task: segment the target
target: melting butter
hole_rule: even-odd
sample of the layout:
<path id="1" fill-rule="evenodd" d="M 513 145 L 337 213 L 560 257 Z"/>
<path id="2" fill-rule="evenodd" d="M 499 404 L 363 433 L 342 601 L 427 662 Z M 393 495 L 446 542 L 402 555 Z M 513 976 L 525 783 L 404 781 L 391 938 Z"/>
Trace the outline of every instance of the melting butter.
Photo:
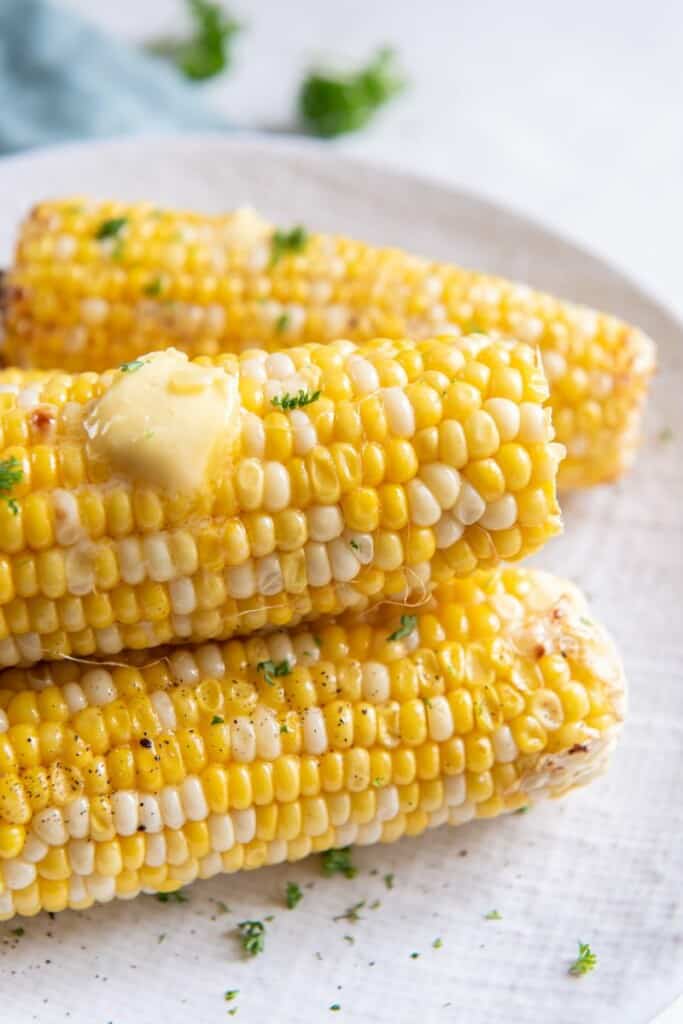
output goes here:
<path id="1" fill-rule="evenodd" d="M 237 378 L 219 368 L 203 367 L 190 362 L 186 354 L 172 348 L 150 353 L 125 366 L 115 374 L 112 384 L 92 405 L 84 419 L 87 457 L 96 462 L 104 462 L 114 474 L 161 489 L 171 495 L 189 495 L 200 492 L 217 473 L 224 472 L 240 436 L 240 402 Z"/>

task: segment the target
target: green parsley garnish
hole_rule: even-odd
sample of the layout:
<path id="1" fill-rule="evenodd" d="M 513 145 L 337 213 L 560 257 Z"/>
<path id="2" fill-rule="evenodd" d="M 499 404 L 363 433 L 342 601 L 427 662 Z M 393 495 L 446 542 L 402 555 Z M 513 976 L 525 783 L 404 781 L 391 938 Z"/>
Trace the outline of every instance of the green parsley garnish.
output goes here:
<path id="1" fill-rule="evenodd" d="M 573 976 L 581 976 L 595 969 L 597 965 L 597 955 L 592 952 L 589 944 L 578 941 L 579 953 L 577 958 L 570 967 L 568 973 Z"/>
<path id="2" fill-rule="evenodd" d="M 525 806 L 519 808 L 513 813 L 518 814 L 524 814 L 528 812 L 529 810 L 529 805 L 525 805 Z"/>
<path id="3" fill-rule="evenodd" d="M 298 104 L 301 117 L 305 126 L 311 133 L 328 138 L 364 128 L 376 111 L 405 88 L 406 80 L 396 67 L 395 53 L 389 48 L 382 48 L 364 68 L 354 73 L 337 75 L 320 71 L 312 71 L 304 81 L 299 95 Z"/>
<path id="4" fill-rule="evenodd" d="M 119 368 L 121 372 L 126 373 L 132 373 L 137 371 L 145 365 L 145 361 L 141 359 L 136 359 L 129 362 L 122 364 Z"/>
<path id="5" fill-rule="evenodd" d="M 413 952 L 409 955 L 411 959 L 415 959 L 419 958 L 420 954 L 417 952 Z"/>
<path id="6" fill-rule="evenodd" d="M 353 936 L 349 935 L 344 935 L 343 938 L 349 945 L 351 945 L 355 944 L 355 939 Z"/>
<path id="7" fill-rule="evenodd" d="M 161 293 L 163 285 L 161 277 L 157 276 L 151 280 L 144 286 L 142 290 L 145 295 L 151 297 L 158 297 Z"/>
<path id="8" fill-rule="evenodd" d="M 96 240 L 105 240 L 109 238 L 118 238 L 119 234 L 128 222 L 128 217 L 117 217 L 103 221 L 98 227 L 95 233 Z"/>
<path id="9" fill-rule="evenodd" d="M 257 672 L 263 672 L 265 680 L 268 685 L 274 685 L 274 678 L 281 677 L 289 675 L 292 670 L 287 659 L 276 663 L 271 660 L 257 663 Z"/>
<path id="10" fill-rule="evenodd" d="M 214 3 L 209 0 L 187 0 L 188 9 L 194 24 L 192 36 L 188 40 L 162 39 L 154 42 L 147 47 L 152 54 L 171 60 L 185 76 L 194 80 L 204 80 L 213 77 L 228 68 L 231 62 L 231 47 L 233 39 L 241 30 L 243 26 L 229 15 L 219 3 Z"/>
<path id="11" fill-rule="evenodd" d="M 290 321 L 290 315 L 287 313 L 282 313 L 278 318 L 275 323 L 274 328 L 277 333 L 281 333 L 285 331 L 289 325 Z"/>
<path id="12" fill-rule="evenodd" d="M 166 937 L 166 933 L 160 933 L 157 940 L 158 944 L 160 944 L 164 941 Z"/>
<path id="13" fill-rule="evenodd" d="M 358 911 L 365 906 L 365 900 L 361 900 L 346 909 L 346 911 L 339 915 L 334 916 L 333 921 L 347 920 L 353 923 L 361 919 L 361 916 Z"/>
<path id="14" fill-rule="evenodd" d="M 400 627 L 386 638 L 390 642 L 398 641 L 407 637 L 413 632 L 417 625 L 417 617 L 413 615 L 404 615 L 406 614 L 400 616 Z"/>
<path id="15" fill-rule="evenodd" d="M 285 255 L 298 253 L 304 250 L 308 241 L 308 233 L 306 228 L 301 225 L 298 225 L 288 231 L 280 229 L 276 229 L 271 238 L 271 256 L 270 265 L 273 266 Z"/>
<path id="16" fill-rule="evenodd" d="M 265 943 L 265 926 L 262 921 L 247 920 L 241 922 L 237 925 L 240 935 L 240 940 L 244 949 L 251 957 L 263 952 Z"/>
<path id="17" fill-rule="evenodd" d="M 358 542 L 354 539 L 352 538 L 349 543 L 351 548 L 356 551 L 360 550 L 360 546 Z"/>
<path id="18" fill-rule="evenodd" d="M 438 949 L 442 948 L 443 944 L 442 938 L 438 937 L 433 940 L 432 944 L 432 948 L 437 949 Z"/>
<path id="19" fill-rule="evenodd" d="M 340 1011 L 341 1007 L 339 1003 L 332 1003 L 329 1008 L 331 1012 L 336 1012 Z"/>
<path id="20" fill-rule="evenodd" d="M 293 882 L 287 882 L 286 887 L 286 904 L 289 909 L 294 909 L 301 900 L 302 900 L 303 896 L 302 890 L 298 884 Z"/>
<path id="21" fill-rule="evenodd" d="M 321 636 L 315 635 L 313 637 L 314 642 L 319 649 L 320 649 L 322 645 L 322 641 L 320 637 Z"/>
<path id="22" fill-rule="evenodd" d="M 227 1011 L 229 1016 L 234 1016 L 236 1015 L 238 1011 L 238 1007 L 233 1007 Z"/>
<path id="23" fill-rule="evenodd" d="M 493 910 L 484 915 L 486 920 L 502 920 L 502 916 L 497 910 Z"/>
<path id="24" fill-rule="evenodd" d="M 666 427 L 661 430 L 658 435 L 658 440 L 663 443 L 673 440 L 674 435 L 672 427 Z"/>
<path id="25" fill-rule="evenodd" d="M 17 937 L 22 937 L 25 933 L 25 929 L 21 926 L 11 930 L 11 934 Z"/>
<path id="26" fill-rule="evenodd" d="M 379 899 L 375 899 L 369 906 L 369 910 L 374 910 L 378 909 L 381 905 L 381 901 Z"/>
<path id="27" fill-rule="evenodd" d="M 353 865 L 351 861 L 351 848 L 347 846 L 343 848 L 333 848 L 326 851 L 322 854 L 322 871 L 325 876 L 330 877 L 338 873 L 342 874 L 349 880 L 357 875 L 357 870 Z"/>
<path id="28" fill-rule="evenodd" d="M 394 885 L 395 876 L 392 872 L 384 875 L 384 883 L 387 889 L 389 890 L 393 889 Z"/>
<path id="29" fill-rule="evenodd" d="M 156 893 L 156 897 L 159 902 L 166 903 L 172 902 L 179 903 L 189 902 L 189 898 L 182 889 L 168 892 L 160 892 Z"/>
<path id="30" fill-rule="evenodd" d="M 226 990 L 224 997 L 225 1001 L 228 1002 L 234 1001 L 234 1000 L 238 995 L 240 991 L 236 989 L 234 990 Z"/>
<path id="31" fill-rule="evenodd" d="M 288 734 L 289 732 L 288 727 L 287 725 L 283 723 L 280 727 L 280 734 Z"/>
<path id="32" fill-rule="evenodd" d="M 230 907 L 224 902 L 217 900 L 212 901 L 215 903 L 220 913 L 230 913 L 231 911 Z"/>
<path id="33" fill-rule="evenodd" d="M 222 724 L 224 724 L 224 720 L 221 716 L 215 715 L 214 715 L 211 720 L 211 725 Z"/>
<path id="34" fill-rule="evenodd" d="M 321 394 L 320 390 L 311 392 L 300 389 L 297 394 L 293 395 L 286 393 L 281 396 L 276 396 L 270 400 L 272 405 L 285 411 L 301 408 L 313 403 L 319 399 Z"/>
<path id="35" fill-rule="evenodd" d="M 0 461 L 0 496 L 4 497 L 12 514 L 16 516 L 19 510 L 18 505 L 15 499 L 7 497 L 12 490 L 14 486 L 22 481 L 24 473 L 21 463 L 16 457 L 12 456 L 7 459 Z"/>
<path id="36" fill-rule="evenodd" d="M 382 786 L 383 782 L 382 778 L 376 777 L 375 777 L 372 781 L 373 786 L 378 787 Z"/>

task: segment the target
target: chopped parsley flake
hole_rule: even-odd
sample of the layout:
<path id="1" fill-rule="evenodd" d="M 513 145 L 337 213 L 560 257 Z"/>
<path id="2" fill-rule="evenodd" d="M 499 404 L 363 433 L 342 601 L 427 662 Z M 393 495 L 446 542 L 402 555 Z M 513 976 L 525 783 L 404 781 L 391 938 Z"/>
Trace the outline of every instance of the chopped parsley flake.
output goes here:
<path id="1" fill-rule="evenodd" d="M 235 1000 L 239 993 L 238 988 L 233 990 L 226 990 L 225 995 L 224 993 L 224 998 L 226 1002 L 230 1002 Z"/>
<path id="2" fill-rule="evenodd" d="M 11 930 L 11 934 L 17 937 L 22 937 L 25 933 L 25 929 L 21 926 Z"/>
<path id="3" fill-rule="evenodd" d="M 211 720 L 211 725 L 224 724 L 224 720 L 221 716 L 215 715 L 214 715 Z"/>
<path id="4" fill-rule="evenodd" d="M 377 777 L 372 780 L 372 784 L 376 787 L 380 787 L 383 783 L 382 779 L 378 777 Z"/>
<path id="5" fill-rule="evenodd" d="M 324 137 L 332 137 L 361 129 L 368 123 L 377 110 L 405 88 L 406 80 L 396 65 L 395 55 L 390 48 L 382 48 L 363 69 L 349 74 L 338 74 L 322 71 L 313 71 L 304 79 L 298 102 L 300 115 L 306 127 L 311 133 Z"/>
<path id="6" fill-rule="evenodd" d="M 343 938 L 349 945 L 351 945 L 355 944 L 355 939 L 353 936 L 349 935 L 344 935 Z"/>
<path id="7" fill-rule="evenodd" d="M 528 812 L 529 810 L 529 805 L 527 805 L 517 809 L 514 813 L 517 814 L 524 814 Z"/>
<path id="8" fill-rule="evenodd" d="M 318 400 L 321 394 L 320 390 L 311 392 L 300 389 L 296 395 L 286 394 L 272 398 L 271 403 L 272 405 L 285 411 L 301 408 L 311 404 Z"/>
<path id="9" fill-rule="evenodd" d="M 419 958 L 420 954 L 417 952 L 413 952 L 409 955 L 411 959 L 415 959 Z"/>
<path id="10" fill-rule="evenodd" d="M 271 660 L 257 663 L 257 671 L 263 673 L 265 680 L 268 685 L 274 685 L 275 678 L 286 676 L 290 674 L 292 670 L 287 659 L 276 663 Z"/>
<path id="11" fill-rule="evenodd" d="M 280 734 L 288 734 L 289 730 L 287 725 L 283 723 L 280 727 Z"/>
<path id="12" fill-rule="evenodd" d="M 386 638 L 390 642 L 398 641 L 407 637 L 414 631 L 417 625 L 417 617 L 413 615 L 402 614 L 400 618 L 400 627 Z"/>
<path id="13" fill-rule="evenodd" d="M 231 911 L 229 906 L 223 901 L 215 900 L 215 903 L 220 913 L 230 913 Z"/>
<path id="14" fill-rule="evenodd" d="M 497 910 L 493 910 L 484 915 L 486 920 L 502 920 L 502 916 Z"/>
<path id="15" fill-rule="evenodd" d="M 355 550 L 358 551 L 360 550 L 360 546 L 358 542 L 354 539 L 351 539 L 349 543 L 350 543 L 350 547 Z"/>
<path id="16" fill-rule="evenodd" d="M 351 861 L 351 848 L 347 846 L 343 848 L 333 848 L 326 851 L 322 854 L 322 871 L 325 876 L 330 877 L 336 874 L 343 874 L 347 879 L 351 879 L 356 876 L 357 870 L 353 865 Z"/>
<path id="17" fill-rule="evenodd" d="M 277 319 L 274 326 L 276 332 L 281 333 L 285 331 L 288 327 L 290 323 L 290 315 L 287 313 L 282 313 Z"/>
<path id="18" fill-rule="evenodd" d="M 334 921 L 347 920 L 353 923 L 361 919 L 359 912 L 365 905 L 365 900 L 361 900 L 346 909 L 342 914 L 336 915 L 333 919 Z"/>
<path id="19" fill-rule="evenodd" d="M 432 948 L 437 949 L 438 949 L 442 948 L 443 944 L 442 938 L 438 937 L 433 940 L 432 944 Z"/>
<path id="20" fill-rule="evenodd" d="M 332 1003 L 329 1008 L 331 1012 L 336 1012 L 340 1011 L 341 1007 L 339 1003 Z"/>
<path id="21" fill-rule="evenodd" d="M 157 297 L 162 293 L 163 283 L 161 277 L 157 276 L 148 282 L 142 289 L 145 295 L 151 297 Z"/>
<path id="22" fill-rule="evenodd" d="M 569 968 L 569 974 L 573 976 L 581 976 L 595 969 L 597 965 L 597 955 L 592 952 L 589 944 L 578 941 L 579 953 L 577 958 Z"/>
<path id="23" fill-rule="evenodd" d="M 271 240 L 271 256 L 270 265 L 272 266 L 279 262 L 280 259 L 287 254 L 295 254 L 303 251 L 308 243 L 308 233 L 305 227 L 298 225 L 288 231 L 277 229 L 273 234 Z"/>
<path id="24" fill-rule="evenodd" d="M 387 889 L 390 890 L 394 888 L 395 875 L 393 873 L 389 873 L 384 875 L 384 883 Z"/>
<path id="25" fill-rule="evenodd" d="M 164 941 L 166 937 L 166 933 L 160 933 L 157 940 L 158 944 L 160 944 Z"/>
<path id="26" fill-rule="evenodd" d="M 320 649 L 322 645 L 322 641 L 319 635 L 314 635 L 313 639 L 316 646 Z"/>
<path id="27" fill-rule="evenodd" d="M 293 882 L 287 882 L 286 887 L 286 904 L 289 909 L 294 909 L 303 898 L 303 894 L 299 885 Z"/>
<path id="28" fill-rule="evenodd" d="M 142 368 L 143 365 L 145 365 L 145 361 L 141 359 L 136 359 L 129 362 L 122 364 L 119 368 L 121 372 L 126 373 L 132 373 L 137 371 Z"/>
<path id="29" fill-rule="evenodd" d="M 105 240 L 111 238 L 117 238 L 122 230 L 128 222 L 128 217 L 118 217 L 104 220 L 98 227 L 95 233 L 96 240 Z"/>
<path id="30" fill-rule="evenodd" d="M 263 922 L 252 920 L 247 920 L 239 923 L 237 927 L 240 935 L 240 940 L 243 948 L 248 955 L 254 956 L 264 951 L 265 943 L 265 926 Z"/>
<path id="31" fill-rule="evenodd" d="M 375 899 L 369 906 L 369 910 L 374 910 L 378 909 L 381 905 L 381 901 L 379 899 Z"/>
<path id="32" fill-rule="evenodd" d="M 156 894 L 156 897 L 159 902 L 166 903 L 172 902 L 179 903 L 189 902 L 189 898 L 182 889 L 168 892 L 160 892 Z"/>
<path id="33" fill-rule="evenodd" d="M 0 496 L 4 497 L 12 514 L 16 516 L 19 510 L 16 499 L 8 497 L 14 486 L 22 481 L 24 473 L 21 463 L 16 457 L 12 456 L 7 459 L 0 461 Z"/>
<path id="34" fill-rule="evenodd" d="M 234 1016 L 236 1015 L 238 1011 L 238 1007 L 233 1007 L 227 1011 L 229 1016 Z"/>

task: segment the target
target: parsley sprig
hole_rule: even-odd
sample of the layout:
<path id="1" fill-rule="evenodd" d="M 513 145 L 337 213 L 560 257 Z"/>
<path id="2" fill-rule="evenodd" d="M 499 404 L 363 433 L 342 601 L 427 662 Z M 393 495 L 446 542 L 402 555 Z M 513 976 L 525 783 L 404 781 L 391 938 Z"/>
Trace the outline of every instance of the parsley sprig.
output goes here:
<path id="1" fill-rule="evenodd" d="M 182 889 L 168 892 L 159 892 L 155 895 L 158 901 L 164 903 L 171 903 L 169 902 L 181 903 L 188 902 L 189 898 Z"/>
<path id="2" fill-rule="evenodd" d="M 593 953 L 588 943 L 583 943 L 579 941 L 579 955 L 569 968 L 569 974 L 573 976 L 581 976 L 595 969 L 597 965 L 597 955 Z"/>
<path id="3" fill-rule="evenodd" d="M 333 848 L 326 851 L 322 854 L 322 871 L 325 876 L 330 877 L 336 874 L 342 874 L 348 879 L 354 878 L 357 874 L 357 870 L 352 863 L 351 858 L 351 848 L 347 846 L 343 848 Z"/>
<path id="4" fill-rule="evenodd" d="M 188 78 L 198 81 L 205 80 L 215 76 L 228 68 L 232 58 L 232 45 L 234 38 L 243 28 L 242 24 L 233 18 L 220 4 L 204 0 L 186 0 L 188 11 L 193 23 L 193 34 L 186 40 L 162 39 L 152 43 L 147 47 L 151 53 L 169 60 Z"/>
<path id="5" fill-rule="evenodd" d="M 257 663 L 257 671 L 263 673 L 265 680 L 268 685 L 274 685 L 275 678 L 286 676 L 290 674 L 292 670 L 288 660 L 283 660 L 279 662 L 275 662 L 269 659 L 269 660 Z"/>
<path id="6" fill-rule="evenodd" d="M 308 242 L 308 233 L 306 228 L 302 225 L 298 225 L 288 231 L 280 229 L 276 229 L 271 238 L 271 256 L 270 263 L 271 267 L 278 263 L 283 256 L 290 254 L 294 254 L 302 252 L 305 248 Z"/>
<path id="7" fill-rule="evenodd" d="M 128 217 L 118 217 L 109 219 L 100 223 L 95 233 L 95 238 L 100 241 L 112 238 L 118 238 L 122 230 L 128 222 Z"/>
<path id="8" fill-rule="evenodd" d="M 414 631 L 417 626 L 417 616 L 402 614 L 400 618 L 400 627 L 388 636 L 387 639 L 390 642 L 401 640 L 409 636 Z"/>
<path id="9" fill-rule="evenodd" d="M 264 951 L 265 945 L 265 923 L 255 920 L 247 920 L 239 923 L 237 927 L 240 935 L 240 940 L 243 948 L 250 956 L 254 956 Z"/>
<path id="10" fill-rule="evenodd" d="M 16 516 L 18 513 L 18 506 L 16 500 L 9 496 L 14 486 L 22 481 L 24 473 L 21 463 L 16 457 L 12 456 L 4 460 L 0 461 L 0 496 L 6 500 L 10 511 Z"/>
<path id="11" fill-rule="evenodd" d="M 303 897 L 303 893 L 299 885 L 293 882 L 287 882 L 285 895 L 286 905 L 289 909 L 294 909 Z"/>
<path id="12" fill-rule="evenodd" d="M 359 72 L 343 75 L 336 75 L 320 71 L 310 73 L 306 78 L 299 94 L 299 112 L 306 128 L 314 134 L 325 137 L 332 137 L 361 129 L 367 124 L 376 111 L 404 89 L 406 84 L 405 76 L 397 69 L 395 54 L 390 48 L 382 48 Z"/>
<path id="13" fill-rule="evenodd" d="M 313 403 L 319 399 L 321 394 L 320 390 L 311 392 L 300 389 L 297 394 L 293 395 L 286 393 L 284 395 L 274 397 L 271 401 L 272 405 L 285 411 L 304 407 Z"/>

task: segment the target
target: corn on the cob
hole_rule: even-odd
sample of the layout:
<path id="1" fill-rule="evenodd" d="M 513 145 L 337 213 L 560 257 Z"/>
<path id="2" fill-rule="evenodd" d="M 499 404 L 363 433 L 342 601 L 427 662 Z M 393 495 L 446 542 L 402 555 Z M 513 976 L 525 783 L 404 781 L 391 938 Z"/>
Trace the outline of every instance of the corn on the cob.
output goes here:
<path id="1" fill-rule="evenodd" d="M 604 768 L 624 713 L 624 680 L 608 637 L 587 616 L 584 600 L 572 585 L 541 572 L 511 569 L 480 573 L 438 588 L 429 606 L 408 622 L 391 608 L 373 612 L 366 623 L 348 615 L 337 622 L 262 637 L 170 650 L 112 665 L 60 663 L 0 675 L 0 919 L 135 896 L 140 891 L 171 891 L 197 878 L 301 858 L 329 847 L 392 841 L 444 823 L 458 824 L 511 811 L 587 782 Z"/>
<path id="2" fill-rule="evenodd" d="M 558 438 L 569 449 L 559 477 L 561 486 L 578 487 L 616 478 L 630 465 L 637 445 L 641 410 L 654 361 L 654 346 L 642 332 L 612 317 L 556 299 L 502 279 L 422 260 L 391 249 L 379 249 L 342 237 L 278 231 L 249 210 L 216 217 L 156 210 L 152 205 L 72 200 L 41 203 L 24 223 L 5 291 L 6 350 L 9 362 L 70 370 L 102 370 L 166 343 L 197 356 L 254 345 L 277 349 L 304 341 L 434 336 L 445 331 L 503 333 L 539 346 L 551 384 L 551 398 Z"/>
<path id="3" fill-rule="evenodd" d="M 183 640 L 196 641 L 285 625 L 387 600 L 420 602 L 434 583 L 530 553 L 560 529 L 554 478 L 563 447 L 553 443 L 546 382 L 533 350 L 524 344 L 472 338 L 309 345 L 271 356 L 260 350 L 192 362 L 175 350 L 154 353 L 101 376 L 48 374 L 16 393 L 16 383 L 0 396 L 0 565 L 0 667 L 71 655 L 109 654 Z"/>

